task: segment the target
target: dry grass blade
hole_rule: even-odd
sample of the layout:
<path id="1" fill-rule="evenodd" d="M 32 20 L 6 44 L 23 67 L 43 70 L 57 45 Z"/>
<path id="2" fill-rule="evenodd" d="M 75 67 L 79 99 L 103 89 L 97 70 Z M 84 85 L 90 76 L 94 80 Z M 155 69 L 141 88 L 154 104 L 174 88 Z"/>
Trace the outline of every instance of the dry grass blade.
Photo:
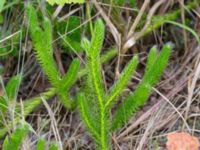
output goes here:
<path id="1" fill-rule="evenodd" d="M 132 36 L 135 31 L 135 30 L 143 15 L 150 2 L 150 0 L 145 0 L 136 18 L 134 22 L 131 27 L 127 36 L 129 38 Z"/>
<path id="2" fill-rule="evenodd" d="M 57 143 L 59 143 L 59 150 L 63 150 L 61 138 L 59 132 L 58 125 L 53 112 L 52 111 L 52 110 L 49 105 L 43 97 L 41 97 L 43 103 L 47 110 L 49 114 L 52 125 L 53 132 L 56 139 Z"/>
<path id="3" fill-rule="evenodd" d="M 59 14 L 62 10 L 63 8 L 63 6 L 58 6 L 55 11 L 52 17 L 52 19 L 55 19 Z"/>
<path id="4" fill-rule="evenodd" d="M 94 0 L 92 1 L 99 12 L 105 21 L 106 23 L 109 27 L 113 36 L 118 47 L 119 50 L 121 47 L 121 36 L 117 29 L 106 14 L 96 0 Z"/>
<path id="5" fill-rule="evenodd" d="M 189 85 L 188 90 L 187 107 L 186 105 L 185 119 L 187 120 L 189 111 L 190 111 L 190 108 L 192 101 L 193 94 L 197 83 L 198 78 L 199 80 L 200 74 L 200 56 L 199 54 L 197 62 L 197 66 L 195 70 L 194 76 L 192 80 L 191 85 Z"/>

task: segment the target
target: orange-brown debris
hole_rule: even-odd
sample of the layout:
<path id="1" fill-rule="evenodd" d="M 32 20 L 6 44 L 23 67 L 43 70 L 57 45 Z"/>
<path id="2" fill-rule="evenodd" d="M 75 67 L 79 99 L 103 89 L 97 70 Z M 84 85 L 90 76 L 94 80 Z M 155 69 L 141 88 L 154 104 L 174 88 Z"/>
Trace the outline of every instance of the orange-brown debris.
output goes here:
<path id="1" fill-rule="evenodd" d="M 167 150 L 198 150 L 200 145 L 199 142 L 199 140 L 195 137 L 190 135 L 190 134 L 183 132 L 177 133 L 179 132 L 172 132 L 174 133 L 169 133 L 167 136 L 167 140 L 168 140 L 166 144 L 167 148 Z"/>

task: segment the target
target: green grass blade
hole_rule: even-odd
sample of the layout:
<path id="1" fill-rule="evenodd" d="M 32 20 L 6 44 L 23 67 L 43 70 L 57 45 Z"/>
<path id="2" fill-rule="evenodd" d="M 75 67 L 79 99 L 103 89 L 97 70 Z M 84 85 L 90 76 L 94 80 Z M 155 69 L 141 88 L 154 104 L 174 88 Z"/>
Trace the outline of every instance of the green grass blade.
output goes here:
<path id="1" fill-rule="evenodd" d="M 165 20 L 166 23 L 172 24 L 179 27 L 184 29 L 190 32 L 196 39 L 199 45 L 200 45 L 200 39 L 198 34 L 191 28 L 183 24 L 173 21 L 169 20 Z"/>
<path id="2" fill-rule="evenodd" d="M 29 130 L 28 126 L 22 126 L 24 127 L 20 127 L 15 130 L 14 133 L 12 133 L 11 137 L 6 137 L 6 139 L 4 141 L 3 146 L 3 150 L 19 150 L 20 146 L 27 135 Z"/>
<path id="3" fill-rule="evenodd" d="M 56 89 L 52 88 L 50 89 L 46 92 L 43 93 L 39 96 L 34 97 L 26 100 L 22 103 L 25 103 L 23 104 L 24 108 L 24 116 L 25 118 L 32 112 L 40 105 L 42 104 L 42 103 L 41 97 L 43 97 L 47 100 L 51 100 L 49 99 L 55 95 L 55 90 Z M 19 123 L 20 120 L 21 122 L 21 114 L 19 117 L 19 115 L 21 111 L 21 104 L 19 103 L 17 103 L 15 110 L 16 114 L 18 114 L 16 118 L 15 119 L 15 123 Z M 2 127 L 0 131 L 0 138 L 4 137 L 8 130 L 8 128 L 6 127 Z M 8 109 L 6 105 L 0 103 L 0 108 L 2 107 L 6 110 Z M 10 128 L 12 127 L 12 123 L 10 122 L 9 121 L 7 126 Z M 1 96 L 0 98 L 1 100 Z"/>
<path id="4" fill-rule="evenodd" d="M 1 0 L 0 3 L 0 14 L 3 9 L 4 5 L 6 2 L 6 0 Z"/>
<path id="5" fill-rule="evenodd" d="M 13 76 L 8 82 L 5 88 L 6 92 L 6 95 L 9 101 L 11 101 L 16 100 L 20 84 L 21 84 L 22 79 L 22 75 L 20 73 L 19 75 Z"/>

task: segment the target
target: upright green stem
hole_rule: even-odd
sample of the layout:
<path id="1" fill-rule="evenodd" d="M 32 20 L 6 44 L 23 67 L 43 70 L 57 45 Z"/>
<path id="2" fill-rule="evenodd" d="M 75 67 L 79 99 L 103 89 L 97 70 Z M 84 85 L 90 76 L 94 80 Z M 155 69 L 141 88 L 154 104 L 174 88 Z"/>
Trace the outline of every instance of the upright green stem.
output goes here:
<path id="1" fill-rule="evenodd" d="M 105 115 L 104 108 L 102 108 L 101 111 L 101 144 L 102 150 L 108 150 L 107 147 L 106 134 L 105 127 L 106 129 L 105 124 Z"/>

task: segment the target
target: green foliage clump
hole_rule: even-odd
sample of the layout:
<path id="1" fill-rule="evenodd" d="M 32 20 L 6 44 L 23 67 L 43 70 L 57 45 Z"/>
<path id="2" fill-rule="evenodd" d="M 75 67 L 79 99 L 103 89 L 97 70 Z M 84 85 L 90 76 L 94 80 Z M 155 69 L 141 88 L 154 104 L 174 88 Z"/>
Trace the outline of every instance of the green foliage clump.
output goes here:
<path id="1" fill-rule="evenodd" d="M 6 2 L 6 0 L 1 0 L 0 3 L 0 14 L 2 10 L 4 6 L 4 5 Z"/>
<path id="2" fill-rule="evenodd" d="M 2 150 L 19 150 L 23 142 L 28 135 L 28 134 L 31 130 L 30 125 L 25 123 L 26 124 L 22 124 L 16 128 L 12 134 L 6 137 L 3 143 L 3 147 Z M 46 141 L 43 139 L 39 139 L 36 145 L 36 150 L 46 150 L 47 146 Z M 48 150 L 58 150 L 58 147 L 56 143 L 52 143 L 47 147 L 49 147 Z"/>
<path id="3" fill-rule="evenodd" d="M 21 31 L 17 33 L 12 37 L 11 38 L 4 41 L 0 43 L 0 59 L 7 59 L 9 57 L 17 57 L 19 52 L 19 47 L 18 43 L 21 42 L 21 38 L 24 38 L 24 33 L 23 28 Z M 2 30 L 0 30 L 0 36 L 1 34 L 0 38 L 3 40 L 5 37 L 10 35 L 11 33 L 11 31 L 10 30 L 6 30 L 2 28 Z M 1 20 L 0 23 L 1 25 Z"/>
<path id="4" fill-rule="evenodd" d="M 28 133 L 29 129 L 29 126 L 27 125 L 23 125 L 25 126 L 18 127 L 9 137 L 8 135 L 4 141 L 3 146 L 3 150 L 19 150 L 20 147 L 23 141 L 26 137 Z"/>
<path id="5" fill-rule="evenodd" d="M 22 80 L 22 75 L 20 74 L 17 75 L 12 77 L 8 82 L 5 89 L 6 91 L 6 96 L 10 102 L 11 101 L 18 99 L 17 98 L 18 90 Z"/>
<path id="6" fill-rule="evenodd" d="M 75 16 L 71 16 L 65 21 L 57 22 L 56 25 L 57 32 L 59 32 L 59 35 L 62 37 L 61 44 L 65 49 L 68 52 L 78 52 L 82 51 L 81 42 L 81 38 L 82 28 L 80 27 L 81 23 L 81 21 L 79 17 Z"/>
<path id="7" fill-rule="evenodd" d="M 116 81 L 112 87 L 106 92 L 105 87 L 103 80 L 101 67 L 100 54 L 104 38 L 104 32 L 105 28 L 102 20 L 97 20 L 95 24 L 95 28 L 92 37 L 91 42 L 86 39 L 83 40 L 82 44 L 86 52 L 87 56 L 87 61 L 86 65 L 87 73 L 86 81 L 85 85 L 79 94 L 78 99 L 80 112 L 82 119 L 93 137 L 96 143 L 97 149 L 104 150 L 111 149 L 111 135 L 110 131 L 115 131 L 124 125 L 130 118 L 140 107 L 144 105 L 152 91 L 152 87 L 158 82 L 161 76 L 163 71 L 167 65 L 170 53 L 172 47 L 169 43 L 164 46 L 159 55 L 156 48 L 152 48 L 148 57 L 147 66 L 144 76 L 136 90 L 125 98 L 117 108 L 112 117 L 111 114 L 111 110 L 118 100 L 124 88 L 125 88 L 134 72 L 138 63 L 138 57 L 134 56 L 127 65 L 121 74 L 120 78 Z"/>
<path id="8" fill-rule="evenodd" d="M 9 108 L 12 108 L 16 102 L 17 100 L 17 98 L 19 87 L 21 83 L 22 79 L 22 75 L 20 74 L 17 75 L 12 77 L 8 82 L 4 88 L 3 82 L 2 84 L 1 82 L 3 89 L 3 93 L 5 93 L 1 96 L 0 97 L 0 108 L 1 114 L 0 118 L 5 117 L 7 112 L 8 113 L 10 114 L 12 113 L 8 111 L 10 111 Z M 7 116 L 9 119 L 8 115 Z M 2 123 L 1 124 L 2 126 Z"/>

